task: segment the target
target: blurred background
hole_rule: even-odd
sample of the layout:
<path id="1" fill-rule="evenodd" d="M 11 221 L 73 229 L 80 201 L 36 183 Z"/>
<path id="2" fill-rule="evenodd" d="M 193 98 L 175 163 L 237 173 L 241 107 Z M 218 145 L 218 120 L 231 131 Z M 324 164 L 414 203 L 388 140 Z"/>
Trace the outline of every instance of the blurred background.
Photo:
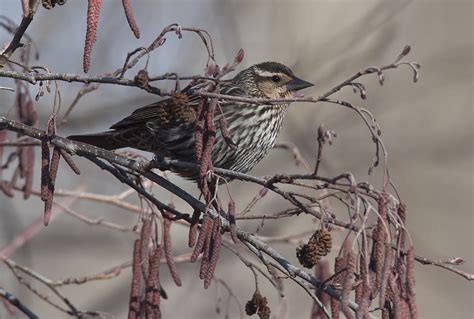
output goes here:
<path id="1" fill-rule="evenodd" d="M 139 40 L 134 38 L 126 22 L 121 3 L 104 0 L 97 40 L 92 53 L 91 75 L 99 75 L 122 66 L 126 53 L 140 46 L 147 46 L 166 25 L 176 22 L 182 25 L 203 28 L 212 33 L 217 59 L 222 64 L 232 61 L 239 48 L 246 50 L 241 69 L 261 61 L 274 60 L 290 66 L 298 76 L 315 84 L 306 94 L 317 96 L 362 68 L 391 63 L 407 43 L 413 47 L 408 59 L 421 63 L 421 79 L 414 85 L 411 71 L 405 67 L 387 72 L 385 85 L 381 87 L 375 75 L 364 77 L 369 99 L 363 101 L 348 88 L 336 96 L 366 107 L 374 114 L 382 128 L 382 137 L 388 149 L 391 176 L 408 208 L 408 224 L 417 254 L 434 259 L 461 257 L 467 262 L 459 268 L 474 272 L 473 249 L 473 4 L 472 0 L 390 1 L 218 1 L 132 1 L 135 17 L 142 33 Z M 12 255 L 12 259 L 54 279 L 98 273 L 130 259 L 134 238 L 132 234 L 87 225 L 63 214 Z M 380 176 L 369 177 L 367 173 L 374 151 L 367 129 L 354 113 L 336 105 L 294 103 L 279 139 L 297 144 L 304 156 L 312 161 L 316 150 L 316 132 L 320 123 L 338 133 L 334 146 L 326 148 L 320 174 L 329 176 L 348 171 L 353 172 L 358 180 L 369 180 L 380 186 Z M 87 6 L 85 1 L 70 1 L 49 11 L 40 8 L 28 32 L 39 49 L 40 57 L 34 64 L 47 66 L 51 71 L 82 74 L 82 59 Z M 473 283 L 436 267 L 416 264 L 417 294 L 420 318 L 473 318 Z M 83 97 L 65 125 L 58 130 L 61 136 L 104 130 L 136 108 L 154 101 L 156 97 L 138 89 L 103 85 L 98 91 Z M 183 287 L 175 288 L 164 266 L 161 280 L 171 297 L 162 303 L 164 318 L 224 318 L 226 293 L 222 293 L 221 312 L 216 314 L 216 286 L 204 290 L 197 276 L 199 265 L 180 264 L 178 269 L 183 279 Z M 130 269 L 114 279 L 67 287 L 62 292 L 80 309 L 104 311 L 122 318 L 127 314 L 131 275 Z M 202 73 L 207 58 L 198 37 L 185 33 L 181 41 L 171 34 L 164 46 L 152 53 L 148 70 L 154 75 L 170 71 L 185 75 Z M 12 200 L 0 194 L 0 248 L 8 243 L 22 230 L 42 215 L 43 204 L 36 196 L 25 202 L 20 193 Z M 56 188 L 66 190 L 86 189 L 91 192 L 114 195 L 127 189 L 85 160 L 76 159 L 84 174 L 75 177 L 66 166 L 61 166 Z M 253 276 L 234 256 L 224 250 L 215 275 L 226 280 L 242 303 L 251 298 L 254 289 Z M 13 293 L 43 318 L 60 318 L 64 316 L 22 287 L 2 263 L 0 267 L 0 285 Z M 78 200 L 71 207 L 91 218 L 103 217 L 131 228 L 138 222 L 139 216 L 114 207 Z M 275 150 L 251 172 L 256 175 L 267 175 L 279 172 L 304 172 L 304 168 L 296 166 L 290 153 L 280 150 Z M 289 282 L 287 289 L 288 318 L 309 318 L 312 302 L 302 289 Z M 260 235 L 286 235 L 308 229 L 308 219 L 303 216 L 278 222 L 267 222 Z M 238 211 L 242 210 L 260 188 L 235 181 L 231 185 Z M 0 13 L 19 23 L 22 15 L 20 0 L 1 0 Z M 255 207 L 259 213 L 274 212 L 286 205 L 270 194 Z M 81 84 L 60 83 L 64 111 L 71 104 Z M 175 254 L 186 252 L 186 228 L 173 226 Z M 53 102 L 51 93 L 37 102 L 43 129 L 52 109 Z M 0 111 L 3 115 L 14 102 L 14 93 L 0 90 Z M 261 289 L 269 299 L 272 309 L 277 309 L 278 300 L 275 291 L 262 280 Z M 181 186 L 197 195 L 196 185 L 171 176 Z M 295 261 L 294 247 L 276 245 L 290 260 Z M 258 227 L 259 222 L 241 222 L 240 226 L 253 233 Z M 236 304 L 231 300 L 230 318 L 239 317 Z M 9 41 L 10 35 L 1 31 L 0 44 Z M 13 86 L 12 81 L 0 79 L 0 86 Z M 0 318 L 10 317 L 0 306 Z M 166 202 L 169 194 L 157 192 Z M 40 187 L 37 175 L 34 186 Z"/>

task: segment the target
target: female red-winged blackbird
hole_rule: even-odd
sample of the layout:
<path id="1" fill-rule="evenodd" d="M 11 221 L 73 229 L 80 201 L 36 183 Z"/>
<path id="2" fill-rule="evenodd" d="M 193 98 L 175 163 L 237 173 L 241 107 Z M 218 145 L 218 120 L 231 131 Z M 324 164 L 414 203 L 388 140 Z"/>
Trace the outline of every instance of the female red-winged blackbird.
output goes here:
<path id="1" fill-rule="evenodd" d="M 93 134 L 69 136 L 69 139 L 86 143 L 110 150 L 129 147 L 152 152 L 159 156 L 163 156 L 190 162 L 196 162 L 194 143 L 195 139 L 195 128 L 198 116 L 196 111 L 200 100 L 199 96 L 192 93 L 192 90 L 185 90 L 185 98 L 170 98 L 150 104 L 136 110 L 129 116 L 111 126 L 112 130 Z M 245 173 L 252 169 L 268 152 L 273 146 L 287 112 L 289 103 L 283 104 L 261 105 L 230 101 L 220 101 L 220 107 L 215 114 L 215 122 L 217 127 L 221 115 L 225 116 L 231 138 L 236 147 L 231 149 L 218 128 L 215 143 L 212 150 L 212 161 L 214 166 L 233 170 Z M 250 67 L 237 74 L 233 79 L 221 81 L 219 85 L 221 94 L 254 98 L 264 98 L 275 99 L 292 97 L 296 91 L 312 86 L 312 84 L 296 77 L 288 67 L 276 62 L 264 62 Z"/>

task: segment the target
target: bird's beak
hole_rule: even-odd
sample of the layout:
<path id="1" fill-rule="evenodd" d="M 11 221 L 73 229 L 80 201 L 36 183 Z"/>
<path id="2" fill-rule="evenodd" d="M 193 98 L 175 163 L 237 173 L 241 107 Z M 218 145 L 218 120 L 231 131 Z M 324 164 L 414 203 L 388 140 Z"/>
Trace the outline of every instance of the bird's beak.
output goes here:
<path id="1" fill-rule="evenodd" d="M 286 83 L 287 89 L 290 91 L 296 91 L 300 90 L 313 86 L 313 84 L 309 82 L 303 80 L 296 77 L 290 81 Z"/>

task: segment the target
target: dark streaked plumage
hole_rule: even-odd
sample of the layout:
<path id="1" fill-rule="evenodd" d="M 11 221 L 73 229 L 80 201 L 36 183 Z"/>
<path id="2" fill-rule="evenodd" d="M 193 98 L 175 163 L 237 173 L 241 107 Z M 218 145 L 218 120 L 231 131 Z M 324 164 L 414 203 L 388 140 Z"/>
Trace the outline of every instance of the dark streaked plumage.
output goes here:
<path id="1" fill-rule="evenodd" d="M 183 93 L 178 93 L 175 97 L 156 102 L 136 110 L 131 115 L 111 126 L 111 131 L 85 135 L 69 136 L 70 139 L 90 144 L 110 150 L 126 147 L 130 147 L 152 152 L 158 155 L 186 161 L 196 161 L 194 144 L 195 132 L 195 127 L 197 116 L 196 112 L 199 101 L 199 96 L 192 94 L 192 90 L 188 90 Z M 212 159 L 214 166 L 242 172 L 249 172 L 268 152 L 273 147 L 288 109 L 289 104 L 266 105 L 256 105 L 232 101 L 220 101 L 221 112 L 216 110 L 215 121 L 217 128 L 220 116 L 225 116 L 232 140 L 238 147 L 234 150 L 228 146 L 219 129 L 212 152 Z M 265 62 L 250 67 L 240 72 L 232 79 L 220 82 L 220 93 L 229 95 L 260 98 L 280 98 L 291 97 L 295 91 L 311 86 L 312 84 L 297 78 L 289 68 L 279 63 L 273 62 Z"/>

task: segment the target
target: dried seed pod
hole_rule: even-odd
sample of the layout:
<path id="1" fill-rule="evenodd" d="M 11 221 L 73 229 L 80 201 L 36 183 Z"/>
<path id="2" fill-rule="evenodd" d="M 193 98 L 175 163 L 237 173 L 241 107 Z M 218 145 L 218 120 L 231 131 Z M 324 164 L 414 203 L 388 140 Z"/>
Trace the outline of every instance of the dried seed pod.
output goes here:
<path id="1" fill-rule="evenodd" d="M 250 316 L 256 313 L 258 309 L 258 304 L 256 298 L 256 296 L 257 292 L 255 292 L 251 300 L 247 301 L 246 305 L 245 306 L 245 311 L 248 316 Z"/>
<path id="2" fill-rule="evenodd" d="M 318 231 L 318 234 L 312 236 L 316 236 L 317 239 L 321 246 L 325 248 L 324 249 L 326 253 L 325 255 L 327 255 L 330 251 L 332 247 L 332 237 L 329 231 L 325 229 Z"/>
<path id="3" fill-rule="evenodd" d="M 145 88 L 148 87 L 149 83 L 149 76 L 147 71 L 143 69 L 141 70 L 139 70 L 137 74 L 134 78 L 134 82 L 141 88 Z"/>
<path id="4" fill-rule="evenodd" d="M 175 99 L 177 103 L 182 105 L 186 107 L 188 106 L 188 102 L 189 100 L 188 96 L 184 93 L 180 92 L 176 92 L 173 94 L 173 98 Z"/>
<path id="5" fill-rule="evenodd" d="M 62 5 L 66 3 L 66 0 L 42 0 L 42 5 L 45 9 L 49 10 L 53 8 L 56 4 L 58 5 Z M 26 1 L 27 3 L 29 2 L 27 1 Z M 27 13 L 26 11 L 25 14 Z"/>
<path id="6" fill-rule="evenodd" d="M 257 313 L 260 319 L 269 319 L 270 317 L 271 311 L 269 307 L 268 306 L 268 302 L 266 297 L 262 296 L 258 290 L 256 290 L 251 300 L 249 300 L 246 304 L 245 308 L 246 314 L 250 316 L 256 313 Z"/>
<path id="7" fill-rule="evenodd" d="M 316 231 L 309 240 L 307 244 L 302 245 L 298 247 L 296 251 L 296 255 L 299 261 L 303 266 L 307 268 L 311 268 L 320 261 L 321 257 L 326 256 L 330 251 L 332 247 L 332 238 L 330 232 L 326 229 L 322 229 Z"/>
<path id="8" fill-rule="evenodd" d="M 260 319 L 269 319 L 270 317 L 271 311 L 269 307 L 267 305 L 266 297 L 264 297 L 265 304 L 260 305 L 257 313 Z"/>

